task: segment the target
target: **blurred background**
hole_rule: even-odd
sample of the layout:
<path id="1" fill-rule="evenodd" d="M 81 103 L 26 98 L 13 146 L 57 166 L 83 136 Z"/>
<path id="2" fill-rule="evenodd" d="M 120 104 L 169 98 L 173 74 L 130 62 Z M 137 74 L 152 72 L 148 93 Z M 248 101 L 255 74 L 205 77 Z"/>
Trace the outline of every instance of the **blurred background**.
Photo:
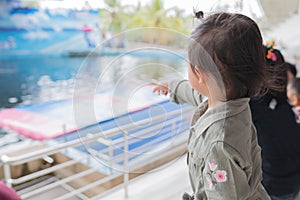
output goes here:
<path id="1" fill-rule="evenodd" d="M 71 96 L 75 77 L 77 72 L 85 57 L 92 51 L 96 55 L 93 61 L 94 66 L 100 65 L 104 66 L 103 58 L 119 52 L 125 52 L 127 47 L 141 47 L 146 43 L 157 43 L 161 45 L 171 46 L 179 50 L 184 46 L 186 41 L 178 40 L 175 33 L 171 35 L 158 32 L 145 31 L 142 35 L 137 30 L 123 36 L 119 33 L 137 28 L 152 27 L 167 28 L 188 36 L 197 22 L 193 17 L 193 10 L 202 10 L 206 14 L 218 11 L 240 12 L 253 18 L 259 25 L 263 34 L 265 42 L 270 41 L 275 41 L 275 48 L 279 48 L 290 63 L 298 64 L 300 55 L 300 40 L 298 36 L 300 32 L 299 0 L 282 1 L 278 0 L 216 0 L 212 1 L 196 0 L 184 2 L 177 0 L 104 0 L 98 1 L 89 0 L 0 0 L 0 108 L 4 108 L 44 101 L 65 98 Z M 136 62 L 147 62 L 139 58 Z M 177 68 L 184 67 L 179 63 Z M 114 35 L 120 35 L 114 39 Z"/>

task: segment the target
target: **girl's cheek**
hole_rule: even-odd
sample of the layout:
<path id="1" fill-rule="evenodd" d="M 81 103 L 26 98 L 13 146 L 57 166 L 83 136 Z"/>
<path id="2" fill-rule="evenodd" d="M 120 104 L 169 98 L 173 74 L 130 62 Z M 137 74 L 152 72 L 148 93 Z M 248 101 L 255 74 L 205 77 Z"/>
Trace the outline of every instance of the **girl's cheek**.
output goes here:
<path id="1" fill-rule="evenodd" d="M 191 81 L 192 79 L 194 74 L 191 68 L 192 67 L 189 67 L 188 72 L 188 78 L 191 83 Z"/>
<path id="2" fill-rule="evenodd" d="M 198 82 L 196 76 L 192 70 L 190 69 L 189 68 L 188 75 L 189 83 L 193 86 L 191 87 L 195 87 L 197 82 Z"/>

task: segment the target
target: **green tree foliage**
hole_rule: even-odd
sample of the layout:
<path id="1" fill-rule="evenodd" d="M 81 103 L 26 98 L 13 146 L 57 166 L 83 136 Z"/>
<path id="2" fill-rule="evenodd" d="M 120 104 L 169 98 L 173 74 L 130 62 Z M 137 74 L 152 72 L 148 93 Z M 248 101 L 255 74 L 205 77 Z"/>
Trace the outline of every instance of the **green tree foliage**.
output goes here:
<path id="1" fill-rule="evenodd" d="M 182 33 L 187 34 L 191 24 L 192 24 L 192 17 L 188 16 L 183 16 L 184 11 L 177 7 L 173 7 L 165 10 L 163 0 L 153 0 L 145 6 L 141 6 L 140 2 L 137 6 L 127 6 L 121 5 L 121 0 L 104 0 L 107 8 L 101 10 L 101 19 L 106 30 L 112 30 L 114 34 L 118 34 L 123 31 L 139 28 L 153 27 L 157 28 L 156 31 L 144 31 L 143 34 L 132 34 L 129 39 L 136 40 L 143 42 L 147 42 L 163 44 L 170 44 L 176 40 L 175 35 L 177 34 L 171 34 L 175 36 L 168 35 L 164 29 L 168 29 Z"/>

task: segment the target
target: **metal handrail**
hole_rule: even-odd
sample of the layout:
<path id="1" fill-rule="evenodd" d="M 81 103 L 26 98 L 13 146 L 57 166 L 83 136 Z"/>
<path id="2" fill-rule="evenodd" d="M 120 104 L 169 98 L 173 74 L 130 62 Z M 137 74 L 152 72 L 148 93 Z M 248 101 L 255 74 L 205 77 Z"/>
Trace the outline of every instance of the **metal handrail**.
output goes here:
<path id="1" fill-rule="evenodd" d="M 45 191 L 55 188 L 57 186 L 61 185 L 62 183 L 66 183 L 70 181 L 74 180 L 81 177 L 85 176 L 94 172 L 96 172 L 96 170 L 92 168 L 85 171 L 81 172 L 69 177 L 59 180 L 56 181 L 56 182 L 49 184 L 41 188 L 35 189 L 35 190 L 30 192 L 23 195 L 22 196 L 23 198 L 27 198 L 36 194 L 38 194 Z"/>
<path id="2" fill-rule="evenodd" d="M 31 161 L 36 159 L 41 158 L 46 155 L 49 155 L 54 154 L 64 149 L 71 147 L 77 146 L 81 144 L 86 142 L 87 143 L 95 140 L 96 139 L 100 138 L 104 135 L 107 136 L 111 136 L 114 134 L 118 134 L 124 130 L 131 130 L 137 127 L 137 126 L 141 126 L 149 124 L 149 123 L 154 121 L 158 121 L 162 118 L 166 118 L 161 116 L 156 116 L 151 119 L 147 119 L 136 122 L 134 123 L 136 124 L 123 125 L 119 127 L 105 131 L 105 135 L 103 132 L 95 134 L 91 134 L 84 138 L 81 138 L 51 146 L 32 152 L 17 156 L 11 157 L 10 157 L 6 155 L 2 155 L 0 158 L 0 163 L 6 164 L 15 165 Z M 186 107 L 179 111 L 174 111 L 170 113 L 168 113 L 168 117 L 173 117 L 183 112 L 187 112 L 192 111 L 192 107 Z M 107 140 L 107 143 L 109 143 L 109 140 Z"/>
<path id="3" fill-rule="evenodd" d="M 58 199 L 66 199 L 75 195 L 79 195 L 84 191 L 95 186 L 105 183 L 105 181 L 111 180 L 118 176 L 123 175 L 123 179 L 125 192 L 125 196 L 128 196 L 127 187 L 129 180 L 129 174 L 130 166 L 129 161 L 133 156 L 128 155 L 129 147 L 130 144 L 134 144 L 135 139 L 128 139 L 128 132 L 138 129 L 143 126 L 147 127 L 129 135 L 133 137 L 140 137 L 146 134 L 150 134 L 150 133 L 163 125 L 164 127 L 170 125 L 172 126 L 166 129 L 173 132 L 177 125 L 178 121 L 181 121 L 183 117 L 187 117 L 193 109 L 190 107 L 183 107 L 185 108 L 168 113 L 167 116 L 156 116 L 152 118 L 139 121 L 132 124 L 128 124 L 102 132 L 93 134 L 88 134 L 81 138 L 43 148 L 36 151 L 16 156 L 12 156 L 2 155 L 0 158 L 0 165 L 2 162 L 4 169 L 4 174 L 5 182 L 9 185 L 22 183 L 31 180 L 40 176 L 48 174 L 65 167 L 70 166 L 86 159 L 90 159 L 88 154 L 84 155 L 84 159 L 79 160 L 81 161 L 75 160 L 67 161 L 61 164 L 55 165 L 46 169 L 38 171 L 16 179 L 12 179 L 11 176 L 10 166 L 12 166 L 24 163 L 50 155 L 54 154 L 72 147 L 74 147 L 91 142 L 101 144 L 107 147 L 98 151 L 93 149 L 94 153 L 97 157 L 100 153 L 101 159 L 108 161 L 110 167 L 116 166 L 118 161 L 123 162 L 124 173 L 114 172 L 115 173 L 110 172 L 110 174 L 102 179 L 71 191 L 67 194 L 59 197 Z M 27 198 L 40 193 L 61 184 L 65 184 L 70 181 L 74 180 L 79 177 L 73 174 L 72 176 L 58 180 L 54 185 L 54 183 L 39 189 L 22 194 L 22 198 Z M 114 155 L 113 145 L 120 145 L 120 149 L 124 147 L 123 153 Z M 109 139 L 110 136 L 114 136 L 122 133 L 124 137 L 114 140 Z M 155 139 L 155 142 L 163 141 L 167 136 L 163 135 Z M 168 116 L 168 121 L 162 121 L 162 119 L 166 119 Z M 155 124 L 152 126 L 147 126 L 151 123 Z M 84 172 L 79 174 L 85 174 Z M 148 142 L 146 145 L 149 146 Z"/>
<path id="4" fill-rule="evenodd" d="M 73 191 L 64 195 L 54 199 L 55 200 L 60 200 L 67 199 L 73 196 L 89 189 L 101 184 L 106 183 L 106 182 L 114 179 L 121 175 L 122 174 L 117 173 L 111 176 L 105 177 L 104 178 L 89 184 L 76 190 L 77 191 Z"/>
<path id="5" fill-rule="evenodd" d="M 10 183 L 15 184 L 19 184 L 35 178 L 37 178 L 47 174 L 49 174 L 56 171 L 56 170 L 61 169 L 66 167 L 71 166 L 75 164 L 81 162 L 78 160 L 71 160 L 66 162 L 65 162 L 61 164 L 53 166 L 54 167 L 44 169 L 37 172 L 33 174 L 31 174 L 21 177 L 17 179 L 11 179 Z"/>

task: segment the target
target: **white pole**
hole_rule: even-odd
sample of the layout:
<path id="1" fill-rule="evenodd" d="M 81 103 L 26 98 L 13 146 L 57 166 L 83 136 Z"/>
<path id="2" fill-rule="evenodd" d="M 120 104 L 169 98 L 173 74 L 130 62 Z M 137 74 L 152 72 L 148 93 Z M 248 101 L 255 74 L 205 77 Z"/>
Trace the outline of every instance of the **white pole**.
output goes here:
<path id="1" fill-rule="evenodd" d="M 298 15 L 300 15 L 300 0 L 298 0 Z"/>
<path id="2" fill-rule="evenodd" d="M 8 186 L 12 187 L 11 172 L 10 165 L 11 164 L 7 163 L 7 158 L 9 158 L 5 155 L 3 155 L 2 154 L 1 159 L 4 164 L 3 166 L 4 174 L 4 178 L 5 182 Z"/>
<path id="3" fill-rule="evenodd" d="M 128 169 L 129 171 L 128 163 L 129 157 L 128 153 L 129 149 L 128 144 L 128 132 L 125 131 L 124 134 L 124 185 L 125 197 L 127 200 L 128 196 L 128 185 L 129 177 L 129 173 Z"/>

